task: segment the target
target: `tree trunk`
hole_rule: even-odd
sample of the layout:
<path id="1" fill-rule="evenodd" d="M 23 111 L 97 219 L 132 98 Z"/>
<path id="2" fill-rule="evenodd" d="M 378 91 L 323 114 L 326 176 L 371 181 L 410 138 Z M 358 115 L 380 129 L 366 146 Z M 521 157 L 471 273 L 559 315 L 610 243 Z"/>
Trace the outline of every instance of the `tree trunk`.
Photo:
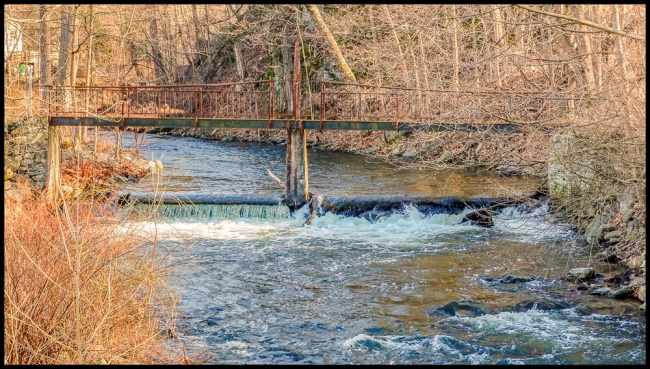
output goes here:
<path id="1" fill-rule="evenodd" d="M 192 56 L 191 69 L 192 67 L 192 83 L 196 83 L 195 78 L 196 80 L 196 69 L 195 67 L 197 59 L 201 52 L 200 44 L 200 40 L 199 23 L 196 4 L 191 5 L 192 12 L 193 26 L 195 39 L 194 39 L 195 51 Z"/>
<path id="2" fill-rule="evenodd" d="M 370 21 L 371 33 L 373 42 L 373 46 L 377 44 L 377 40 L 375 26 L 373 12 L 373 5 L 369 3 L 368 7 L 369 23 Z"/>
<path id="3" fill-rule="evenodd" d="M 457 19 L 455 19 L 457 16 L 457 5 L 451 5 L 453 10 L 452 11 L 452 15 L 454 18 L 452 21 L 452 37 L 454 53 L 454 58 L 453 79 L 454 85 L 456 91 L 459 91 L 459 49 L 458 40 Z"/>
<path id="4" fill-rule="evenodd" d="M 193 61 L 190 55 L 191 53 L 191 37 L 189 27 L 189 22 L 185 22 L 187 33 L 186 31 L 187 43 L 183 38 L 182 29 L 181 25 L 182 21 L 186 21 L 186 18 L 184 14 L 182 9 L 182 5 L 176 5 L 175 8 L 176 24 L 178 31 L 178 35 L 182 49 L 183 53 L 188 64 L 188 67 L 193 66 Z M 187 71 L 182 71 L 186 76 Z M 194 78 L 193 72 L 191 80 Z"/>
<path id="5" fill-rule="evenodd" d="M 77 65 L 78 54 L 75 49 L 76 49 L 78 42 L 78 32 L 76 32 L 77 25 L 76 24 L 76 18 L 77 6 L 73 4 L 72 13 L 72 43 L 71 47 L 70 68 L 70 86 L 73 87 L 76 85 Z"/>
<path id="6" fill-rule="evenodd" d="M 58 127 L 52 126 L 48 126 L 48 140 L 46 172 L 46 180 L 45 184 L 46 188 L 46 201 L 50 202 L 57 199 L 60 189 L 60 131 Z"/>
<path id="7" fill-rule="evenodd" d="M 590 35 L 585 32 L 589 30 L 585 24 L 581 25 L 581 29 L 584 33 L 580 35 L 581 41 L 579 44 L 580 48 L 580 53 L 585 55 L 585 57 L 582 69 L 584 78 L 585 78 L 586 86 L 589 89 L 594 89 L 595 87 L 594 65 L 592 55 L 592 49 Z M 586 5 L 573 5 L 580 19 L 585 19 L 585 9 Z"/>
<path id="8" fill-rule="evenodd" d="M 245 77 L 245 73 L 242 54 L 240 42 L 235 37 L 233 41 L 233 49 L 235 58 L 235 62 L 238 74 L 239 81 L 243 82 Z M 242 17 L 235 11 L 232 5 L 228 4 L 227 9 L 228 13 L 232 12 L 237 22 L 242 21 Z M 231 30 L 236 30 L 237 26 L 237 23 L 230 22 Z M 241 91 L 242 85 L 236 85 L 236 91 Z"/>
<path id="9" fill-rule="evenodd" d="M 165 71 L 165 67 L 162 55 L 160 50 L 159 43 L 159 38 L 158 27 L 155 13 L 153 16 L 149 24 L 150 38 L 151 54 L 154 64 L 154 71 L 157 84 L 158 83 L 165 83 L 167 74 Z"/>
<path id="10" fill-rule="evenodd" d="M 292 44 L 289 38 L 289 35 L 285 32 L 281 48 L 283 71 L 283 80 L 282 84 L 286 101 L 286 111 L 289 116 L 293 117 L 293 109 L 294 105 L 292 79 L 291 79 L 293 67 L 293 53 L 291 49 Z"/>
<path id="11" fill-rule="evenodd" d="M 89 9 L 88 34 L 88 47 L 87 51 L 86 72 L 86 80 L 85 82 L 88 87 L 91 85 L 92 67 L 92 48 L 93 36 L 92 32 L 93 20 L 93 4 L 89 4 Z M 85 109 L 87 113 L 89 110 L 89 106 L 90 90 L 87 90 L 86 95 Z M 84 126 L 82 129 L 82 141 L 87 141 L 87 127 Z M 95 140 L 97 135 L 95 131 Z"/>
<path id="12" fill-rule="evenodd" d="M 348 79 L 356 83 L 357 82 L 355 77 L 344 58 L 338 46 L 338 45 L 321 16 L 321 14 L 318 8 L 315 4 L 309 4 L 308 7 L 314 18 L 315 22 L 317 26 L 320 30 L 326 37 L 335 55 L 337 60 L 345 75 Z"/>
<path id="13" fill-rule="evenodd" d="M 63 5 L 61 9 L 61 25 L 60 44 L 57 71 L 55 77 L 55 84 L 62 86 L 67 86 L 69 82 L 70 74 L 71 44 L 72 45 L 73 34 L 72 13 L 70 5 Z"/>
<path id="14" fill-rule="evenodd" d="M 421 56 L 422 64 L 424 69 L 424 73 L 425 87 L 427 90 L 430 89 L 429 81 L 428 80 L 428 76 L 427 59 L 426 54 L 422 40 L 422 32 L 420 31 L 418 35 L 420 47 Z"/>
<path id="15" fill-rule="evenodd" d="M 494 22 L 495 20 L 494 29 L 494 37 L 496 45 L 495 53 L 500 53 L 501 49 L 503 33 L 503 26 L 500 8 L 496 4 L 494 7 Z M 499 57 L 496 57 L 493 62 L 496 70 L 497 78 L 497 83 L 498 87 L 502 87 L 502 78 L 501 74 L 499 61 Z"/>
<path id="16" fill-rule="evenodd" d="M 406 87 L 410 87 L 411 84 L 407 66 L 406 66 L 404 54 L 402 50 L 400 42 L 387 6 L 383 4 L 384 9 L 392 31 L 394 37 L 396 42 L 401 59 L 402 71 L 404 73 L 404 77 L 406 82 Z"/>
<path id="17" fill-rule="evenodd" d="M 620 67 L 621 78 L 625 80 L 628 78 L 627 69 L 627 61 L 624 55 L 622 40 L 621 36 L 615 37 L 615 52 L 618 58 L 618 63 Z M 619 5 L 613 5 L 614 9 L 614 30 L 620 31 L 621 26 L 620 22 Z M 629 92 L 629 87 L 626 83 L 626 91 Z M 626 5 L 621 5 L 624 7 Z"/>
<path id="18" fill-rule="evenodd" d="M 39 16 L 41 20 L 40 27 L 39 47 L 40 53 L 40 85 L 49 85 L 51 77 L 50 47 L 50 27 L 47 18 L 48 15 L 45 9 L 45 5 L 41 4 L 39 7 Z M 46 101 L 47 95 L 47 90 L 43 88 L 42 99 Z"/>
<path id="19" fill-rule="evenodd" d="M 119 162 L 121 161 L 121 135 L 119 127 L 115 127 L 116 140 L 115 155 L 116 160 Z"/>
<path id="20" fill-rule="evenodd" d="M 233 48 L 235 57 L 236 64 L 239 80 L 241 82 L 243 82 L 245 77 L 243 61 L 241 53 L 241 49 L 239 44 L 236 40 L 233 44 Z M 237 90 L 241 90 L 242 85 L 237 85 Z"/>

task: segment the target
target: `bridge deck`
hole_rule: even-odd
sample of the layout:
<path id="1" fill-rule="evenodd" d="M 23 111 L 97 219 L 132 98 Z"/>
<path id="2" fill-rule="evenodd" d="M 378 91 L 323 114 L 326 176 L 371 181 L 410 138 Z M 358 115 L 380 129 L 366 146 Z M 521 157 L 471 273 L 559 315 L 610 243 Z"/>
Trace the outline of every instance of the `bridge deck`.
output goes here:
<path id="1" fill-rule="evenodd" d="M 584 98 L 549 96 L 532 93 L 510 93 L 499 91 L 467 91 L 421 90 L 320 81 L 319 87 L 315 83 L 307 92 L 295 93 L 289 109 L 286 101 L 278 103 L 273 80 L 224 84 L 155 86 L 96 86 L 67 88 L 46 86 L 46 101 L 51 124 L 55 126 L 158 127 L 254 128 L 261 129 L 302 128 L 312 130 L 379 130 L 383 131 L 408 130 L 493 130 L 515 132 L 524 124 L 552 120 L 565 114 L 570 108 L 570 99 L 577 103 Z M 299 81 L 295 85 L 300 92 Z"/>
<path id="2" fill-rule="evenodd" d="M 504 132 L 520 132 L 520 126 L 511 124 L 482 125 L 470 124 L 428 124 L 367 121 L 342 121 L 328 120 L 320 121 L 310 120 L 296 121 L 292 119 L 275 119 L 270 121 L 266 119 L 210 119 L 202 118 L 198 119 L 186 118 L 124 118 L 124 120 L 116 121 L 96 118 L 52 117 L 50 122 L 54 126 L 90 126 L 113 127 L 152 127 L 173 128 L 178 127 L 193 128 L 230 128 L 253 129 L 267 129 L 302 128 L 308 130 L 353 130 L 376 131 L 411 131 L 415 130 L 434 131 L 447 131 L 451 130 L 462 131 L 481 131 L 492 130 Z"/>

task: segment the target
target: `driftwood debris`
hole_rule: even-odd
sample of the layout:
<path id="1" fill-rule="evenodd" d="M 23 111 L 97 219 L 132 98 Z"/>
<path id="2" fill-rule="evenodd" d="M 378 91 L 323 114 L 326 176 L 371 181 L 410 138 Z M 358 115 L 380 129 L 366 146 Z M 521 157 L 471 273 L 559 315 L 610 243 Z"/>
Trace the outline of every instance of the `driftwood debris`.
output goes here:
<path id="1" fill-rule="evenodd" d="M 277 182 L 277 183 L 280 187 L 280 188 L 284 189 L 286 187 L 284 183 L 276 176 L 269 170 L 267 170 L 268 175 Z"/>

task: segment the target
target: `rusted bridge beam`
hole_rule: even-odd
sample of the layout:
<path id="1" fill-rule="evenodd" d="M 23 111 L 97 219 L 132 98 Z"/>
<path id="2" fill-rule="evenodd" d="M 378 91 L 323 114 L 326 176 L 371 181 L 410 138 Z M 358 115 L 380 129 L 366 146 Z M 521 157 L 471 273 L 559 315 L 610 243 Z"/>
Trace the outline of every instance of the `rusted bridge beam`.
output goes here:
<path id="1" fill-rule="evenodd" d="M 306 120 L 297 122 L 292 119 L 275 119 L 271 120 L 265 119 L 229 119 L 175 118 L 124 118 L 123 127 L 135 127 L 190 128 L 194 127 L 205 128 L 278 129 L 297 128 L 301 127 L 306 130 L 321 130 L 321 120 Z M 414 130 L 433 131 L 482 131 L 491 130 L 503 132 L 519 132 L 522 126 L 514 124 L 438 124 L 404 123 L 369 121 L 347 121 L 325 120 L 322 123 L 322 130 L 351 130 L 374 131 L 410 131 Z M 57 126 L 94 126 L 113 127 L 120 126 L 121 122 L 117 121 L 102 120 L 95 118 L 81 117 L 77 118 L 71 117 L 52 117 L 52 125 Z"/>

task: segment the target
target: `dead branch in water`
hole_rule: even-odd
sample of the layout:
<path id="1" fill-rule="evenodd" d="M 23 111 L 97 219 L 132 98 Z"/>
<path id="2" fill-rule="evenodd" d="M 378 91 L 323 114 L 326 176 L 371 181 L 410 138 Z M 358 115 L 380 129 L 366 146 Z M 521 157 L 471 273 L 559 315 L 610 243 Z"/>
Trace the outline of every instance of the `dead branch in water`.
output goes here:
<path id="1" fill-rule="evenodd" d="M 277 183 L 280 187 L 280 188 L 284 189 L 286 187 L 284 183 L 276 176 L 269 170 L 267 170 L 268 175 L 277 182 Z"/>

